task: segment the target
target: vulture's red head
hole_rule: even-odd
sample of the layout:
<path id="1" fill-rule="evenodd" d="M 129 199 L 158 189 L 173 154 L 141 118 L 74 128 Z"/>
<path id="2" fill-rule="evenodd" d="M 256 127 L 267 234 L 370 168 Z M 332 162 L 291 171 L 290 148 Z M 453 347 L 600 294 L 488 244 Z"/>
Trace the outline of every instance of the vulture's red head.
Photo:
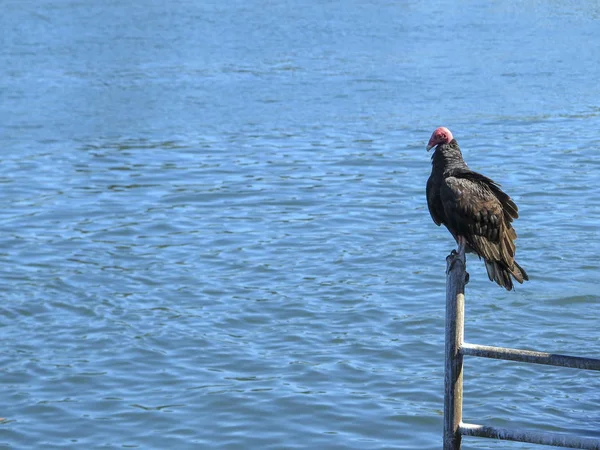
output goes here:
<path id="1" fill-rule="evenodd" d="M 433 133 L 428 143 L 427 147 L 427 151 L 436 146 L 440 144 L 445 144 L 449 143 L 453 140 L 453 136 L 449 129 L 445 127 L 438 127 Z"/>

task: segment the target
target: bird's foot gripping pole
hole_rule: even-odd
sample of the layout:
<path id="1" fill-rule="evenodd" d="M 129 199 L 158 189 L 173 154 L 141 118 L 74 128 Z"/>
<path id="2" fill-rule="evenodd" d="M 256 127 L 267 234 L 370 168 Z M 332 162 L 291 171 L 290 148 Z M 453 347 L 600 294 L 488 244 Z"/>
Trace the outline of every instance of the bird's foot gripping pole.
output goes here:
<path id="1" fill-rule="evenodd" d="M 446 273 L 450 273 L 453 269 L 457 261 L 461 264 L 465 274 L 464 282 L 466 285 L 469 281 L 469 274 L 466 270 L 466 240 L 461 236 L 459 236 L 458 241 L 459 245 L 457 250 L 453 249 L 446 259 L 447 261 L 447 269 Z"/>

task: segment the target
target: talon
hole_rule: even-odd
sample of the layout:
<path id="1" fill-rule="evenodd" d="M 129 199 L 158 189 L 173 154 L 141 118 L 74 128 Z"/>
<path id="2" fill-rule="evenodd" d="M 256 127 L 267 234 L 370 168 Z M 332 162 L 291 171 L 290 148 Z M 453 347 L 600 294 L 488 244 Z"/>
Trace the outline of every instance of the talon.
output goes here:
<path id="1" fill-rule="evenodd" d="M 447 263 L 447 268 L 446 273 L 448 274 L 453 268 L 458 259 L 466 268 L 466 258 L 464 252 L 464 248 L 458 251 L 453 249 L 446 259 Z M 468 283 L 468 278 L 470 276 L 466 272 L 466 280 L 465 284 Z"/>
<path id="2" fill-rule="evenodd" d="M 456 262 L 458 253 L 454 250 L 452 250 L 450 254 L 450 255 L 447 256 L 447 263 L 449 259 L 449 263 L 448 266 L 446 273 L 449 273 L 452 269 L 454 265 Z"/>
<path id="3" fill-rule="evenodd" d="M 446 258 L 447 268 L 446 273 L 450 273 L 449 272 L 451 268 L 454 263 L 455 257 L 454 251 L 453 250 Z"/>

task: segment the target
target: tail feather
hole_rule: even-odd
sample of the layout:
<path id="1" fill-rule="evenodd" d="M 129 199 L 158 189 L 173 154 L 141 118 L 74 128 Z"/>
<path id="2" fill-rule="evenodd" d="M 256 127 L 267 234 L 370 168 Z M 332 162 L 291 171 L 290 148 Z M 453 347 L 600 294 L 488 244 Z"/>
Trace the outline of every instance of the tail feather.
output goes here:
<path id="1" fill-rule="evenodd" d="M 514 289 L 513 282 L 511 276 L 518 282 L 522 284 L 524 281 L 529 280 L 528 276 L 525 270 L 515 261 L 512 268 L 508 268 L 502 261 L 494 261 L 484 260 L 488 276 L 490 280 L 495 282 L 500 286 L 510 291 Z"/>
<path id="2" fill-rule="evenodd" d="M 514 261 L 513 276 L 521 283 L 524 281 L 528 281 L 529 279 L 528 275 L 524 269 L 515 261 Z"/>

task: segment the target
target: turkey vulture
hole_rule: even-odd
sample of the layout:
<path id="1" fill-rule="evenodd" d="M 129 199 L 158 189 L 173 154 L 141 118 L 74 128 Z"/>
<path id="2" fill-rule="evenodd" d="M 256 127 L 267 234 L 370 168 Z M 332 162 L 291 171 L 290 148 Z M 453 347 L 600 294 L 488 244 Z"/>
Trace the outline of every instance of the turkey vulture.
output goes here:
<path id="1" fill-rule="evenodd" d="M 435 147 L 432 157 L 432 171 L 427 183 L 426 192 L 428 206 L 432 219 L 438 226 L 444 224 L 455 239 L 459 247 L 459 252 L 474 252 L 484 260 L 488 275 L 490 280 L 510 291 L 514 288 L 511 276 L 520 283 L 528 279 L 527 273 L 515 260 L 515 240 L 517 236 L 512 226 L 513 219 L 518 218 L 518 208 L 511 198 L 500 189 L 500 185 L 489 178 L 469 169 L 463 158 L 459 145 L 448 128 L 440 127 L 434 131 L 427 145 L 427 151 Z"/>

